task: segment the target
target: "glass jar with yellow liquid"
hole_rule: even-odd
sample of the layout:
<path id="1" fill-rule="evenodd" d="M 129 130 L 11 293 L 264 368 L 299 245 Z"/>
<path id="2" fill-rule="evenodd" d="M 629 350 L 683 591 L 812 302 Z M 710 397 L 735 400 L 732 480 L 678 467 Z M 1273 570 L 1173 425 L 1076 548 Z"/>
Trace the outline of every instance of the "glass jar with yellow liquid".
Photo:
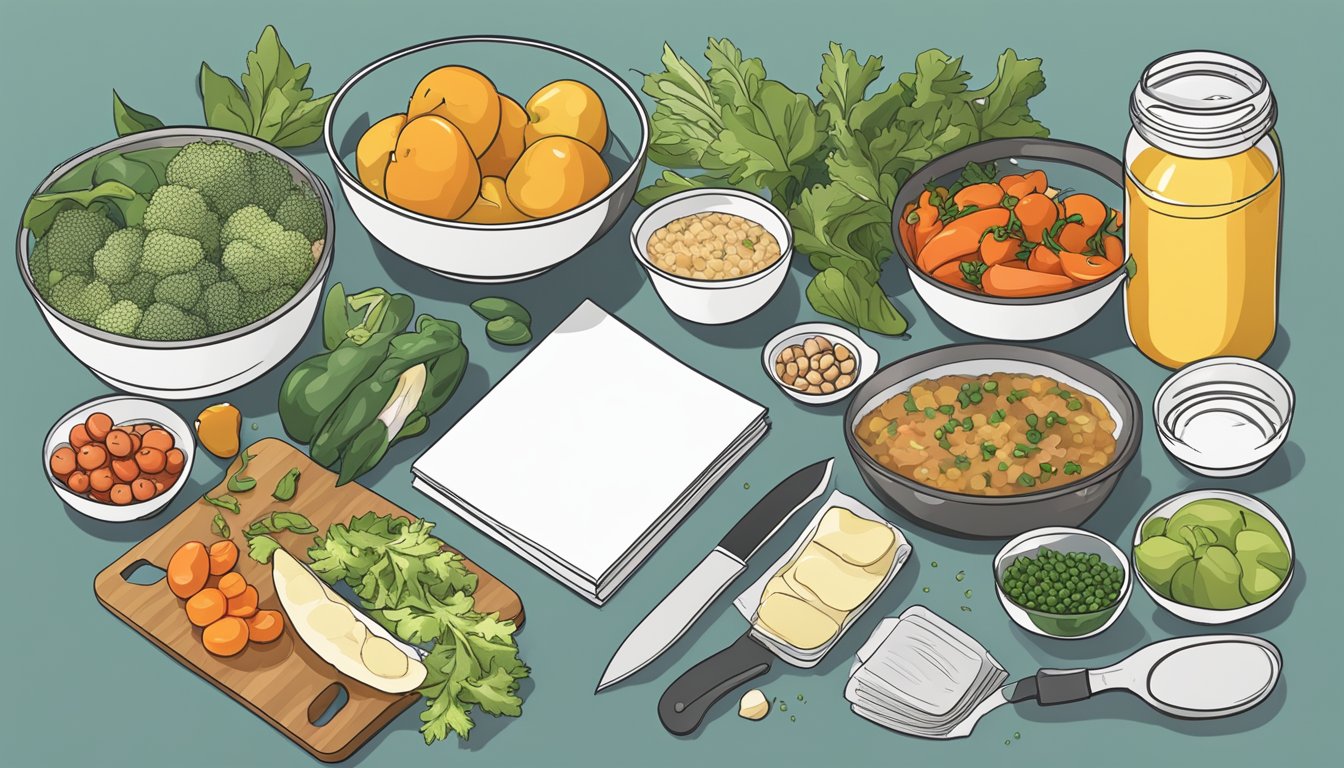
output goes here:
<path id="1" fill-rule="evenodd" d="M 1280 147 L 1273 129 L 1276 116 L 1275 101 L 1263 73 L 1249 63 L 1221 53 L 1196 51 L 1173 54 L 1154 62 L 1144 72 L 1132 96 L 1130 108 L 1133 125 L 1126 142 L 1125 237 L 1134 272 L 1125 289 L 1126 324 L 1131 341 L 1149 358 L 1172 369 L 1210 356 L 1229 355 L 1258 358 L 1269 348 L 1276 330 L 1282 176 Z"/>

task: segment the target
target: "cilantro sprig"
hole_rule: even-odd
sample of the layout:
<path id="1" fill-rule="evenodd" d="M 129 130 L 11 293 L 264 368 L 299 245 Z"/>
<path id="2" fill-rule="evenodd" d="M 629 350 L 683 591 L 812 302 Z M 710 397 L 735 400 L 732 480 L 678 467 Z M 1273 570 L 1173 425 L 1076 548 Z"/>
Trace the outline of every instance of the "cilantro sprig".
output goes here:
<path id="1" fill-rule="evenodd" d="M 441 541 L 431 536 L 432 523 L 370 512 L 343 524 L 333 525 L 309 550 L 312 570 L 329 583 L 343 582 L 351 588 L 367 614 L 406 643 L 433 645 L 424 661 L 429 674 L 419 692 L 426 700 L 421 730 L 427 744 L 447 738 L 450 731 L 465 740 L 474 726 L 471 715 L 475 708 L 495 716 L 519 716 L 523 701 L 518 695 L 519 681 L 531 673 L 518 656 L 514 623 L 475 610 L 473 594 L 479 579 L 467 570 L 460 555 L 444 549 Z"/>

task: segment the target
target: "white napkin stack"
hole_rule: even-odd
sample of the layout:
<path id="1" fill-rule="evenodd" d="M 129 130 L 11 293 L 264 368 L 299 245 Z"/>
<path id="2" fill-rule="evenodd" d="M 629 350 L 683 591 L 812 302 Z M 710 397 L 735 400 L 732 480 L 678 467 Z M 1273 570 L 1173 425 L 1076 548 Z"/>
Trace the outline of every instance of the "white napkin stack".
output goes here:
<path id="1" fill-rule="evenodd" d="M 945 735 L 1006 680 L 1007 673 L 974 638 L 922 606 L 913 606 L 896 618 L 884 619 L 858 653 L 844 693 L 855 713 L 894 731 L 931 738 Z"/>
<path id="2" fill-rule="evenodd" d="M 589 300 L 584 302 L 412 465 L 414 487 L 594 603 L 602 605 L 691 510 L 769 429 L 765 408 L 683 364 Z"/>

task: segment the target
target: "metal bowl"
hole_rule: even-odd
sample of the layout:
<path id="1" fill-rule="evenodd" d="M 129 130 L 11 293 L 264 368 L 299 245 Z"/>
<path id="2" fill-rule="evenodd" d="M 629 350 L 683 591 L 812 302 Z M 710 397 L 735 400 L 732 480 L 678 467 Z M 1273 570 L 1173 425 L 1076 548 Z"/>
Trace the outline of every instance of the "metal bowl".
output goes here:
<path id="1" fill-rule="evenodd" d="M 512 282 L 536 276 L 566 261 L 609 232 L 631 202 L 645 165 L 650 132 L 648 116 L 634 90 L 607 67 L 577 52 L 547 42 L 508 36 L 464 36 L 431 41 L 393 52 L 361 68 L 338 89 L 326 117 L 323 138 L 342 191 L 357 219 L 370 235 L 400 257 L 445 276 L 464 281 L 482 283 Z M 522 103 L 540 86 L 560 78 L 580 80 L 595 90 L 606 107 L 610 132 L 603 156 L 613 180 L 600 195 L 576 208 L 547 218 L 504 224 L 480 224 L 438 219 L 402 208 L 366 189 L 354 171 L 354 150 L 365 127 L 389 114 L 405 110 L 405 98 L 427 71 L 450 64 L 468 66 L 496 79 L 497 89 Z"/>
<path id="2" fill-rule="evenodd" d="M 1104 503 L 1121 475 L 1136 454 L 1142 431 L 1142 406 L 1132 389 L 1112 372 L 1092 362 L 1061 353 L 1015 345 L 983 343 L 945 346 L 914 355 L 880 369 L 852 395 L 843 424 L 846 444 L 866 485 L 888 507 L 926 526 L 951 535 L 974 538 L 1006 538 L 1047 526 L 1078 527 Z M 1116 423 L 1117 450 L 1111 462 L 1099 472 L 1074 481 L 1013 496 L 989 497 L 943 491 L 891 472 L 865 453 L 853 431 L 861 418 L 883 402 L 921 380 L 946 375 L 978 375 L 997 371 L 1049 376 L 1102 400 Z"/>
<path id="3" fill-rule="evenodd" d="M 22 280 L 59 343 L 92 372 L 117 389 L 162 399 L 179 400 L 207 397 L 231 391 L 259 378 L 280 363 L 299 345 L 315 317 L 323 293 L 320 289 L 331 269 L 334 249 L 334 222 L 330 194 L 319 178 L 284 151 L 258 139 L 236 133 L 199 127 L 169 127 L 128 135 L 87 150 L 58 165 L 32 194 L 41 194 L 78 164 L 105 152 L 181 146 L 200 140 L 227 141 L 248 151 L 259 151 L 272 155 L 287 167 L 296 181 L 307 182 L 321 201 L 326 222 L 324 245 L 311 275 L 294 296 L 275 312 L 251 324 L 217 335 L 182 341 L 147 341 L 109 333 L 63 316 L 38 293 L 29 270 L 30 231 L 20 226 L 17 239 L 17 259 Z"/>
<path id="4" fill-rule="evenodd" d="M 1014 341 L 1046 339 L 1074 330 L 1096 315 L 1123 284 L 1127 273 L 1123 268 L 1096 282 L 1059 293 L 1036 297 L 996 297 L 957 288 L 936 280 L 919 269 L 902 244 L 897 222 L 893 217 L 895 251 L 907 269 L 916 292 L 932 312 L 963 331 L 986 338 Z M 898 191 L 894 204 L 895 217 L 917 200 L 927 184 L 956 177 L 968 163 L 997 163 L 1004 172 L 1018 173 L 1041 166 L 1055 185 L 1095 194 L 1114 209 L 1121 209 L 1120 193 L 1123 188 L 1124 170 L 1119 159 L 1092 147 L 1063 140 L 1008 138 L 975 143 L 929 162 L 914 173 Z"/>

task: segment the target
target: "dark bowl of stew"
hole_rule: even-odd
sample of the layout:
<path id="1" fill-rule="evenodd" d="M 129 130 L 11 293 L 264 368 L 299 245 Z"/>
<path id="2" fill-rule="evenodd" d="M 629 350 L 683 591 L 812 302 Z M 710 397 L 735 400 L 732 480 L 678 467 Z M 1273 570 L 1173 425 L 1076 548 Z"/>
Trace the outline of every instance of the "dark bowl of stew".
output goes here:
<path id="1" fill-rule="evenodd" d="M 1142 408 L 1133 390 L 1112 372 L 1090 361 L 1056 352 L 1009 344 L 964 344 L 940 347 L 902 359 L 879 370 L 852 394 L 844 422 L 846 444 L 864 482 L 887 507 L 925 526 L 952 535 L 976 538 L 1008 538 L 1042 526 L 1079 526 L 1100 508 L 1137 452 L 1141 434 Z"/>

